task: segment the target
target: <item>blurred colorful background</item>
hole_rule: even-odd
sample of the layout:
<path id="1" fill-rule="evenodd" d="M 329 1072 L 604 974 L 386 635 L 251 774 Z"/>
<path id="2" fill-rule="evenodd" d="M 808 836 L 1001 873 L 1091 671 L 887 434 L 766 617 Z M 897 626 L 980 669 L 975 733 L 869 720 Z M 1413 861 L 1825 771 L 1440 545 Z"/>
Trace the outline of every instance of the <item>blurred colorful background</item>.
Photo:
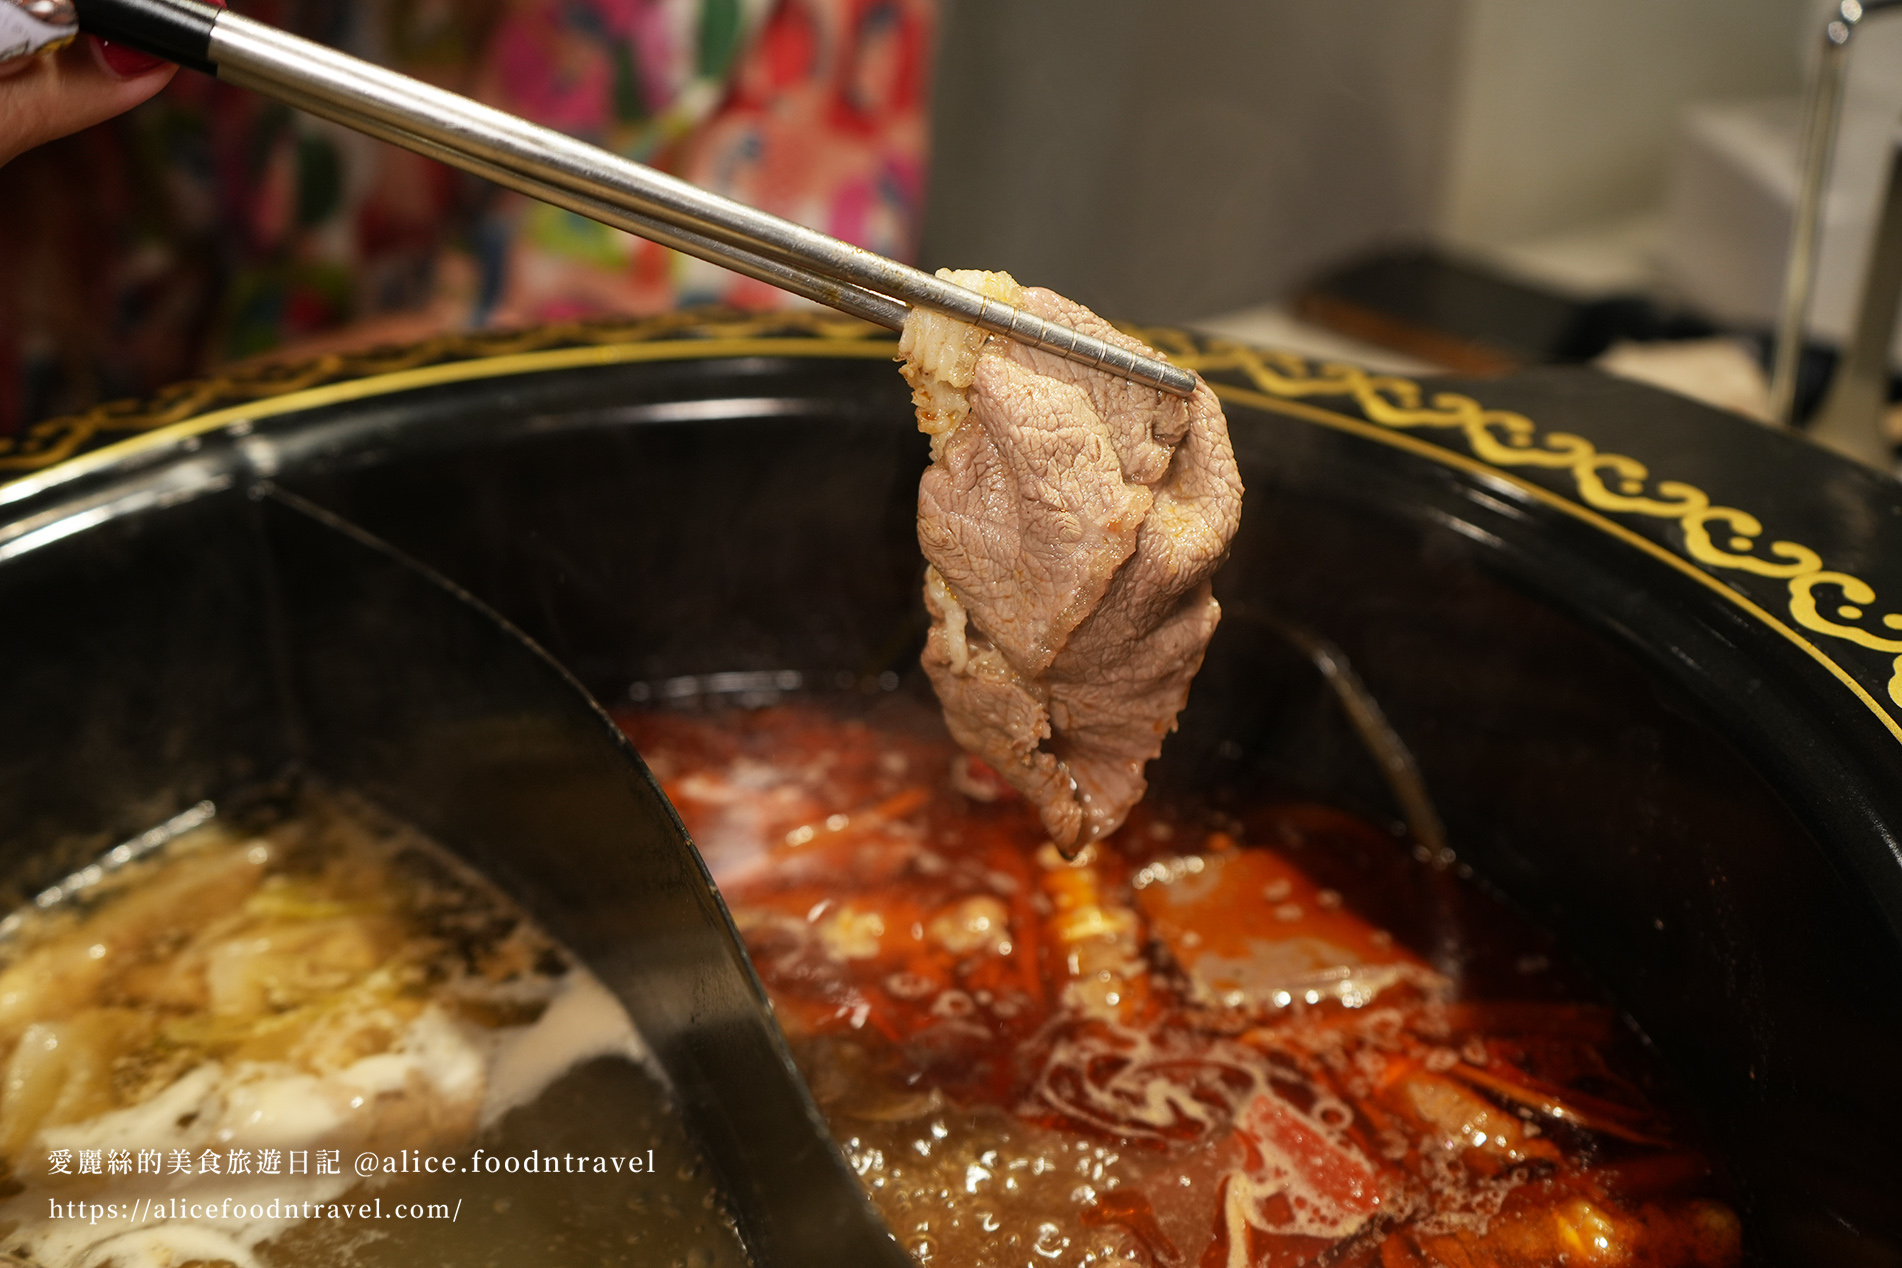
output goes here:
<path id="1" fill-rule="evenodd" d="M 286 0 L 236 0 L 240 11 L 596 142 L 755 205 L 920 266 L 1005 269 L 1124 320 L 1173 323 L 1268 346 L 1410 374 L 1585 360 L 1761 419 L 1770 416 L 1765 368 L 1800 172 L 1799 104 L 1831 0 L 1328 0 Z M 706 302 L 756 309 L 795 302 L 768 289 L 187 72 L 144 108 L 0 166 L 0 443 L 25 427 L 239 363 L 411 342 L 448 330 L 514 328 L 595 316 L 633 318 Z M 1813 406 L 1852 323 L 1902 104 L 1902 16 L 1858 34 L 1825 212 L 1802 401 Z M 1902 440 L 1902 400 L 1888 421 Z"/>
<path id="2" fill-rule="evenodd" d="M 24 155 L 0 171 L 0 435 L 42 418 L 154 389 L 217 365 L 266 353 L 406 341 L 456 327 L 514 326 L 602 314 L 641 315 L 709 301 L 752 309 L 782 302 L 780 293 L 198 75 L 183 72 L 157 100 L 123 118 Z M 263 0 L 239 5 L 247 14 L 472 96 L 888 255 L 913 257 L 921 215 L 934 0 Z"/>

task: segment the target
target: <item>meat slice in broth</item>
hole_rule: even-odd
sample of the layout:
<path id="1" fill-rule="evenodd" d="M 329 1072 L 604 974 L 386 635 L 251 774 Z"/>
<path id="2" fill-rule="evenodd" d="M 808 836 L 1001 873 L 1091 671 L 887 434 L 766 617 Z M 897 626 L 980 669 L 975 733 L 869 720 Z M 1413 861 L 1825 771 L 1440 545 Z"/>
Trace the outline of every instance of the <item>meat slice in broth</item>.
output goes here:
<path id="1" fill-rule="evenodd" d="M 1173 726 L 1221 614 L 1209 585 L 1238 526 L 1243 491 L 1220 405 L 1205 383 L 1186 401 L 994 336 L 941 315 L 915 310 L 900 342 L 921 428 L 932 436 L 932 464 L 920 481 L 918 533 L 928 566 L 924 598 L 933 621 L 923 658 L 955 739 L 1035 803 L 1053 840 L 1067 853 L 1116 829 L 1146 789 L 1144 770 Z M 1020 287 L 1008 274 L 944 271 L 940 275 L 1046 318 L 1150 356 L 1160 356 L 1083 307 L 1045 289 Z"/>

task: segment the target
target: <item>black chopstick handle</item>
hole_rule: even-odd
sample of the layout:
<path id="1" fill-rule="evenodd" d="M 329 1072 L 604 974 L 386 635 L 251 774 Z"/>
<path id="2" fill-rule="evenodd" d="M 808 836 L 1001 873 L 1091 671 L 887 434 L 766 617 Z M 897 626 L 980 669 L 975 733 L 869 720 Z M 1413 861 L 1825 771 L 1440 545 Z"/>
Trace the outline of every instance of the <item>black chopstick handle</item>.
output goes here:
<path id="1" fill-rule="evenodd" d="M 216 68 L 210 57 L 211 30 L 222 10 L 204 0 L 76 0 L 80 30 L 215 76 Z"/>

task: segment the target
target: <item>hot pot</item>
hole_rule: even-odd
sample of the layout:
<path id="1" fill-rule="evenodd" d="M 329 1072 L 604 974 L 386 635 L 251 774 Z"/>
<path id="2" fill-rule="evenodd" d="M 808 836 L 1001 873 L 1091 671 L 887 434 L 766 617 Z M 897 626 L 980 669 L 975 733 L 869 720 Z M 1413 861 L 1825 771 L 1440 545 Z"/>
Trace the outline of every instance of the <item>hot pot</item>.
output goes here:
<path id="1" fill-rule="evenodd" d="M 795 1086 L 754 1106 L 714 1103 L 737 1072 L 793 1080 L 726 921 L 657 790 L 593 706 L 689 696 L 926 690 L 914 666 L 924 629 L 912 503 L 925 455 L 886 336 L 835 318 L 690 316 L 467 338 L 184 385 L 156 401 L 43 425 L 0 456 L 20 477 L 0 488 L 1 787 L 7 878 L 28 895 L 105 843 L 193 802 L 301 763 L 356 784 L 477 860 L 593 961 L 682 1065 L 684 1111 L 734 1173 L 727 1176 L 762 1263 L 834 1253 L 893 1256 Z M 1315 632 L 1343 654 L 1413 755 L 1462 874 L 1504 895 L 1604 983 L 1682 1083 L 1684 1098 L 1736 1174 L 1753 1262 L 1902 1264 L 1902 1089 L 1902 614 L 1902 487 L 1794 439 L 1661 393 L 1569 368 L 1486 382 L 1411 381 L 1157 330 L 1145 336 L 1218 385 L 1249 491 L 1242 529 L 1216 590 L 1228 613 L 1156 781 L 1285 786 L 1396 824 L 1408 815 L 1289 629 Z M 552 824 L 532 850 L 496 825 Z M 708 992 L 684 1003 L 668 981 L 700 981 Z"/>

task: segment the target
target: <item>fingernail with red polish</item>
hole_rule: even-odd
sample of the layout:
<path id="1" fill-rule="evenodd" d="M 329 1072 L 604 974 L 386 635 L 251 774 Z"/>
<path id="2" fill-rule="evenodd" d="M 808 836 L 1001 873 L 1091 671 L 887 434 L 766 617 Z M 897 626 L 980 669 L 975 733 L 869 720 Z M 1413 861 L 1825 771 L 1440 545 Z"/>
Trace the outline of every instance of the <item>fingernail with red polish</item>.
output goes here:
<path id="1" fill-rule="evenodd" d="M 94 37 L 90 37 L 105 63 L 113 73 L 122 78 L 128 79 L 140 77 L 168 64 L 164 59 L 123 45 Z"/>

